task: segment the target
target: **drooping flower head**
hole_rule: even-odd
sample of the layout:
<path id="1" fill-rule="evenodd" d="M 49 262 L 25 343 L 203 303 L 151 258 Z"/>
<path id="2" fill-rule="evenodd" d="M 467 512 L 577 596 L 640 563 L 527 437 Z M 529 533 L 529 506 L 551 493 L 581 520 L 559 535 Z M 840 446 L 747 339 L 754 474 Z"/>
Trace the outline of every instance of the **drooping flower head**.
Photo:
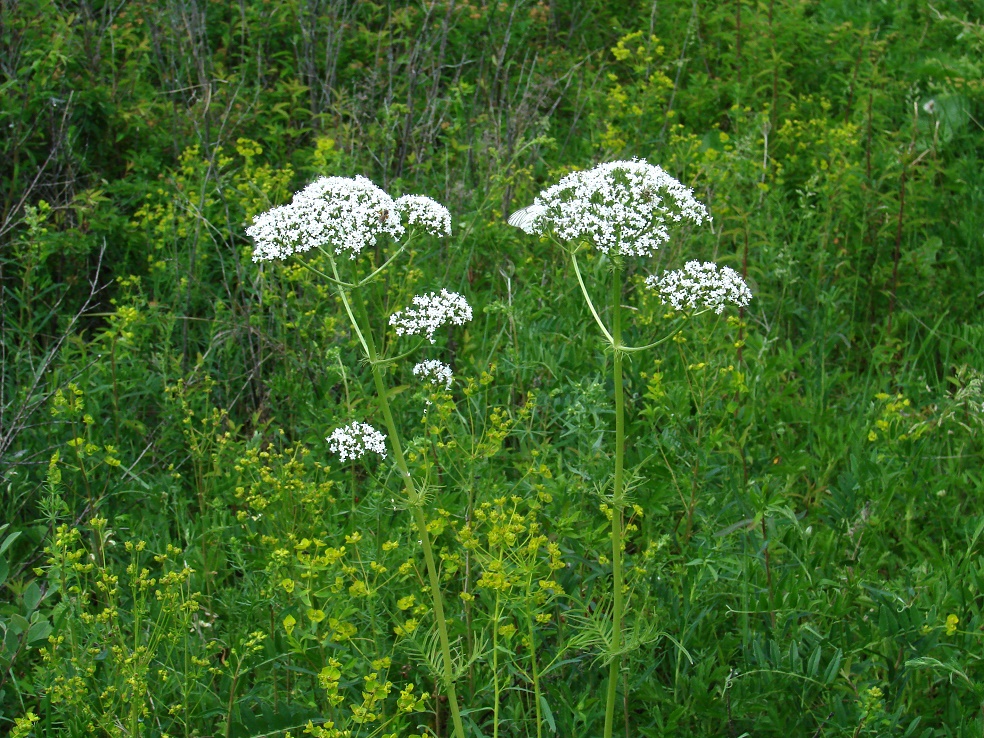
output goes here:
<path id="1" fill-rule="evenodd" d="M 329 450 L 339 455 L 341 461 L 354 460 L 362 457 L 368 452 L 378 453 L 385 458 L 387 454 L 385 444 L 386 436 L 366 423 L 354 422 L 349 425 L 335 429 L 326 439 L 329 444 Z"/>
<path id="2" fill-rule="evenodd" d="M 450 234 L 450 215 L 445 208 L 429 198 L 421 196 L 405 196 L 395 200 L 365 177 L 358 176 L 353 179 L 340 177 L 322 177 L 295 194 L 290 204 L 273 208 L 254 217 L 253 224 L 245 231 L 255 242 L 253 261 L 280 259 L 315 248 L 330 250 L 337 255 L 347 254 L 352 260 L 364 249 L 373 245 L 377 237 L 386 234 L 397 240 L 405 234 L 407 223 L 421 227 L 432 234 L 441 236 Z"/>
<path id="3" fill-rule="evenodd" d="M 472 319 L 472 309 L 463 296 L 457 293 L 442 289 L 440 294 L 434 293 L 415 296 L 412 300 L 412 305 L 390 316 L 389 324 L 395 327 L 398 336 L 425 334 L 429 341 L 434 344 L 434 332 L 445 324 L 462 325 Z"/>
<path id="4" fill-rule="evenodd" d="M 412 371 L 414 375 L 428 381 L 433 385 L 444 384 L 445 389 L 450 389 L 453 381 L 453 373 L 451 367 L 438 360 L 426 360 L 415 365 Z"/>
<path id="5" fill-rule="evenodd" d="M 702 307 L 714 310 L 718 314 L 722 313 L 728 303 L 741 307 L 747 306 L 752 298 L 752 294 L 740 274 L 729 267 L 719 267 L 710 261 L 702 263 L 695 260 L 686 263 L 683 270 L 666 271 L 658 277 L 654 275 L 647 278 L 646 285 L 651 288 L 657 290 L 663 302 L 671 305 L 675 310 L 692 309 Z"/>
<path id="6" fill-rule="evenodd" d="M 541 192 L 531 206 L 513 214 L 509 222 L 532 234 L 542 234 L 549 226 L 561 241 L 571 241 L 584 238 L 590 239 L 599 250 L 607 254 L 611 251 L 626 256 L 649 256 L 669 239 L 670 223 L 688 220 L 699 225 L 708 215 L 705 206 L 693 197 L 693 192 L 660 168 L 643 160 L 633 159 L 602 164 L 590 170 L 574 172 L 565 176 L 555 185 Z"/>

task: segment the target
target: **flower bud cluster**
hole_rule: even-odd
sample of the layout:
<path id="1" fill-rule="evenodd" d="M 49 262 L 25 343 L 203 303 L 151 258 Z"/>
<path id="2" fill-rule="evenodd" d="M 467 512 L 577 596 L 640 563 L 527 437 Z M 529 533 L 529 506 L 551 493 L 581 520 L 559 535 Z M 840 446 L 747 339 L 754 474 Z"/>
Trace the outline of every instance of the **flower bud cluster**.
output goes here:
<path id="1" fill-rule="evenodd" d="M 374 244 L 377 237 L 386 234 L 397 240 L 407 232 L 402 215 L 412 225 L 420 225 L 425 230 L 437 236 L 450 235 L 450 215 L 444 207 L 429 198 L 421 196 L 405 196 L 395 200 L 365 177 L 358 176 L 353 179 L 340 177 L 322 177 L 295 194 L 290 204 L 273 208 L 254 217 L 253 224 L 245 231 L 255 242 L 253 261 L 281 259 L 316 248 L 331 249 L 336 255 L 347 254 L 352 260 L 365 248 Z"/>
<path id="2" fill-rule="evenodd" d="M 451 367 L 438 360 L 426 360 L 415 365 L 412 370 L 414 375 L 427 380 L 433 385 L 437 385 L 443 383 L 446 389 L 450 389 L 453 381 L 453 373 Z"/>
<path id="3" fill-rule="evenodd" d="M 365 423 L 354 422 L 349 425 L 335 429 L 326 439 L 329 444 L 329 450 L 339 455 L 341 461 L 354 460 L 360 458 L 368 452 L 375 452 L 385 458 L 387 454 L 385 443 L 386 436 Z"/>
<path id="4" fill-rule="evenodd" d="M 710 261 L 702 263 L 695 260 L 686 263 L 684 269 L 667 271 L 658 277 L 654 275 L 647 278 L 646 285 L 658 292 L 662 301 L 669 304 L 676 310 L 703 307 L 712 309 L 720 315 L 728 303 L 742 307 L 747 306 L 752 298 L 752 294 L 740 274 L 729 267 L 719 267 Z"/>
<path id="5" fill-rule="evenodd" d="M 574 172 L 565 176 L 555 185 L 541 192 L 532 205 L 510 218 L 510 222 L 531 233 L 543 233 L 549 226 L 560 240 L 569 241 L 585 238 L 590 239 L 599 250 L 607 254 L 612 250 L 624 256 L 649 256 L 669 239 L 669 223 L 687 220 L 699 225 L 708 215 L 705 206 L 694 198 L 692 191 L 660 168 L 643 160 L 633 159 L 602 164 L 590 170 Z"/>
<path id="6" fill-rule="evenodd" d="M 472 309 L 463 296 L 458 293 L 442 289 L 440 294 L 434 293 L 415 296 L 412 301 L 413 305 L 392 315 L 389 320 L 389 324 L 395 327 L 398 336 L 425 334 L 430 342 L 434 343 L 434 332 L 446 324 L 462 325 L 472 319 Z"/>

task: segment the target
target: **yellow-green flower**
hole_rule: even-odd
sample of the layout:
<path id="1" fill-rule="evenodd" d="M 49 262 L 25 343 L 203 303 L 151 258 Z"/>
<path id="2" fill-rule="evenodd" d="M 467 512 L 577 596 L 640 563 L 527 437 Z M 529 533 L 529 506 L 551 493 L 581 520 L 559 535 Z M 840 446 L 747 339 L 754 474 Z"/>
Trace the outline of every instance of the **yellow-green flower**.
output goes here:
<path id="1" fill-rule="evenodd" d="M 292 635 L 293 630 L 296 624 L 296 619 L 291 615 L 287 615 L 282 621 L 288 636 Z"/>
<path id="2" fill-rule="evenodd" d="M 498 634 L 504 637 L 509 638 L 515 634 L 517 629 L 515 625 L 511 623 L 502 625 L 498 627 Z"/>
<path id="3" fill-rule="evenodd" d="M 15 724 L 10 735 L 14 738 L 22 738 L 28 736 L 33 730 L 34 725 L 41 719 L 32 711 L 28 711 L 26 715 L 15 720 Z M 413 685 L 410 684 L 411 690 Z"/>
<path id="4" fill-rule="evenodd" d="M 959 623 L 959 618 L 953 614 L 949 614 L 946 619 L 946 623 L 945 628 L 946 635 L 951 636 L 955 634 Z"/>

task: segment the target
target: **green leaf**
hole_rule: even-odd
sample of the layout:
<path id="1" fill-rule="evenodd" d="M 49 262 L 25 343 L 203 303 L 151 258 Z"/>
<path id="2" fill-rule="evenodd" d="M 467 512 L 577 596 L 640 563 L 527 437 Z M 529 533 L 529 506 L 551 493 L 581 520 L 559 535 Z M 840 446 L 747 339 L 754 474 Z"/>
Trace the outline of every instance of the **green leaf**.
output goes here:
<path id="1" fill-rule="evenodd" d="M 27 639 L 27 643 L 30 644 L 44 640 L 52 633 L 53 629 L 50 623 L 47 619 L 42 619 L 32 624 L 28 630 Z"/>
<path id="2" fill-rule="evenodd" d="M 837 649 L 836 653 L 829 663 L 824 676 L 824 682 L 827 684 L 832 684 L 836 678 L 843 658 L 843 655 L 841 649 Z"/>
<path id="3" fill-rule="evenodd" d="M 16 635 L 19 635 L 29 629 L 30 625 L 27 619 L 18 614 L 11 614 L 9 624 L 10 622 L 9 630 Z"/>
<path id="4" fill-rule="evenodd" d="M 557 733 L 556 723 L 551 709 L 547 701 L 545 696 L 541 694 L 540 697 L 540 702 L 543 712 L 543 716 L 547 723 L 552 733 Z"/>
<path id="5" fill-rule="evenodd" d="M 953 665 L 945 663 L 931 657 L 924 656 L 906 660 L 905 666 L 911 668 L 924 668 L 934 670 L 941 670 L 960 677 L 972 686 L 975 684 L 965 673 Z"/>
<path id="6" fill-rule="evenodd" d="M 807 674 L 812 678 L 816 678 L 819 672 L 819 665 L 822 653 L 822 648 L 818 645 L 814 652 L 812 653 L 808 662 L 808 669 Z"/>
<path id="7" fill-rule="evenodd" d="M 21 535 L 21 531 L 16 531 L 7 535 L 2 543 L 0 543 L 0 555 L 2 555 L 17 538 Z M 5 529 L 8 526 L 4 526 Z"/>
<path id="8" fill-rule="evenodd" d="M 25 590 L 23 594 L 23 598 L 26 612 L 29 613 L 33 612 L 37 607 L 41 599 L 41 592 L 36 582 L 31 582 Z"/>
<path id="9" fill-rule="evenodd" d="M 906 731 L 903 735 L 903 738 L 907 738 L 907 737 L 912 735 L 921 722 L 922 718 L 921 716 L 917 716 L 910 724 Z"/>

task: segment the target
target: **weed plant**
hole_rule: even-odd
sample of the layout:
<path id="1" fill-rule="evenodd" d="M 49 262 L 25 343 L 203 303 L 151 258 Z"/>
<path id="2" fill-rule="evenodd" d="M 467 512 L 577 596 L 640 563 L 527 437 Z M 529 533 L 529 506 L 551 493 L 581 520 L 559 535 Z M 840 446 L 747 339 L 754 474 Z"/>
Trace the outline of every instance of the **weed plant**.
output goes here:
<path id="1" fill-rule="evenodd" d="M 962 2 L 663 2 L 245 3 L 24 1 L 0 5 L 0 694 L 0 733 L 16 736 L 555 736 L 979 736 L 984 730 L 981 660 L 982 521 L 979 508 L 984 431 L 981 17 Z M 615 257 L 544 227 L 545 243 L 505 222 L 564 178 L 637 157 L 660 166 L 707 208 L 708 223 L 677 228 L 650 254 Z M 331 249 L 257 263 L 246 227 L 320 177 L 367 178 L 395 204 L 374 211 L 378 226 L 415 226 L 419 232 L 374 238 L 354 260 Z M 681 315 L 649 277 L 688 269 L 691 261 L 729 267 L 755 295 L 725 314 Z M 473 319 L 408 338 L 389 319 L 442 289 L 465 296 Z M 420 192 L 447 208 L 453 227 L 437 239 L 394 203 Z M 351 458 L 341 430 L 358 421 L 385 435 L 385 454 Z"/>

